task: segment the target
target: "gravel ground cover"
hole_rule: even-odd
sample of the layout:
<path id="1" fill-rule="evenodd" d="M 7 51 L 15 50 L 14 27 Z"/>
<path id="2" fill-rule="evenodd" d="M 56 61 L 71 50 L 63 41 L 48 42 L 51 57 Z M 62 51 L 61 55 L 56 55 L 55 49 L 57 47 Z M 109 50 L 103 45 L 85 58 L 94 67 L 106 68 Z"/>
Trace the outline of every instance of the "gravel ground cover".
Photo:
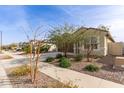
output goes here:
<path id="1" fill-rule="evenodd" d="M 99 62 L 95 62 L 99 59 L 94 59 L 93 62 L 86 62 L 86 60 L 83 60 L 79 62 L 75 62 L 73 59 L 71 62 L 71 67 L 67 68 L 69 69 L 77 71 L 83 73 L 93 76 L 101 78 L 107 80 L 122 84 L 124 84 L 124 70 L 121 70 L 113 69 L 111 65 L 105 64 Z M 98 66 L 99 68 L 100 66 L 100 70 L 97 72 L 91 72 L 84 70 L 84 68 L 87 64 L 88 66 L 90 64 L 94 64 Z M 49 64 L 52 64 L 56 66 L 59 66 L 59 62 L 57 62 L 57 60 L 54 61 Z"/>
<path id="2" fill-rule="evenodd" d="M 53 85 L 58 84 L 62 84 L 62 83 L 44 74 L 45 73 L 38 72 L 38 75 L 37 84 L 33 84 L 31 81 L 29 73 L 28 75 L 27 75 L 16 77 L 17 76 L 12 76 L 10 73 L 12 68 L 10 69 L 6 69 L 7 74 L 10 81 L 14 89 L 15 88 L 43 88 L 54 87 L 58 87 Z"/>
<path id="3" fill-rule="evenodd" d="M 7 75 L 14 89 L 15 88 L 76 88 L 78 87 L 74 85 L 73 86 L 71 82 L 66 82 L 68 83 L 64 84 L 54 79 L 43 73 L 39 72 L 38 71 L 38 75 L 37 82 L 35 84 L 31 82 L 30 75 L 28 74 L 29 75 L 20 76 L 16 77 L 18 76 L 13 76 L 12 77 L 11 72 L 14 68 L 9 68 L 11 69 L 6 69 Z"/>
<path id="4" fill-rule="evenodd" d="M 101 63 L 97 63 L 83 62 L 78 62 L 80 63 L 76 62 L 78 63 L 74 62 L 73 62 L 71 67 L 69 69 L 77 71 L 83 73 L 97 77 L 107 80 L 109 80 L 117 83 L 124 84 L 124 70 L 117 70 L 116 68 L 116 70 L 111 67 L 113 66 L 103 64 Z M 87 65 L 89 64 L 94 64 L 100 67 L 100 70 L 97 72 L 89 72 L 84 70 L 83 68 Z"/>

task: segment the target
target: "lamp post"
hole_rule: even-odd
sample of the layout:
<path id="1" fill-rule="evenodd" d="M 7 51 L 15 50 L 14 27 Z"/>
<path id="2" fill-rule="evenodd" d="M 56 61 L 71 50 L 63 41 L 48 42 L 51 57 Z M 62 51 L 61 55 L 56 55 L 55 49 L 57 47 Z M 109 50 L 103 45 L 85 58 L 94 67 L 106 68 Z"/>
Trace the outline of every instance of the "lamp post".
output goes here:
<path id="1" fill-rule="evenodd" d="M 0 44 L 0 52 L 2 52 L 2 31 L 0 31 L 0 35 L 1 39 Z"/>

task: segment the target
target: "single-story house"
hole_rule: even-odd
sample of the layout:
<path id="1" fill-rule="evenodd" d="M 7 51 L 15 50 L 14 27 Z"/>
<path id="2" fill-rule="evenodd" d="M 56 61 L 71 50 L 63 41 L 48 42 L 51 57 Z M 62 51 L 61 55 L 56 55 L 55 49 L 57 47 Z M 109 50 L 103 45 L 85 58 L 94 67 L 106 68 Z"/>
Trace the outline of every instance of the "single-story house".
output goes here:
<path id="1" fill-rule="evenodd" d="M 73 52 L 75 54 L 84 54 L 84 56 L 87 52 L 89 46 L 93 48 L 92 49 L 91 55 L 105 56 L 108 55 L 122 56 L 124 53 L 124 44 L 119 42 L 115 42 L 115 41 L 109 31 L 104 30 L 96 28 L 87 28 L 83 27 L 79 29 L 74 33 L 81 32 L 85 32 L 83 33 L 84 39 L 80 40 L 80 42 L 75 43 L 71 49 L 70 48 L 71 52 Z"/>

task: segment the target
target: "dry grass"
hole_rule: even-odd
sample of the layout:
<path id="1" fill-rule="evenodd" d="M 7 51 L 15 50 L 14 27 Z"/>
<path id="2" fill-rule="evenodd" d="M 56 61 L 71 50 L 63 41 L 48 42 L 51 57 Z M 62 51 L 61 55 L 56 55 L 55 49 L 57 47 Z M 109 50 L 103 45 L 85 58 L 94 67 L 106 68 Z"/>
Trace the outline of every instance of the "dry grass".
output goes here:
<path id="1" fill-rule="evenodd" d="M 23 65 L 15 68 L 10 69 L 10 75 L 14 76 L 18 76 L 16 77 L 26 75 L 30 73 L 30 67 L 27 65 Z"/>
<path id="2" fill-rule="evenodd" d="M 64 84 L 60 82 L 54 82 L 50 84 L 46 87 L 51 88 L 78 88 L 78 86 L 73 84 L 72 82 L 68 82 Z"/>
<path id="3" fill-rule="evenodd" d="M 12 57 L 8 55 L 7 55 L 3 58 L 5 59 L 9 59 L 14 58 Z"/>

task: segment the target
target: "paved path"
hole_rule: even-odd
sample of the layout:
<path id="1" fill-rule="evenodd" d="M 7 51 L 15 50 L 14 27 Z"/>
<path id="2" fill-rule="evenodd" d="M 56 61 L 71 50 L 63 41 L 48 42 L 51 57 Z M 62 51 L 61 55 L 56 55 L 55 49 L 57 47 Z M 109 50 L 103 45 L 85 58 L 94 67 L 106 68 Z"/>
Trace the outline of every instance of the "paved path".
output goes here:
<path id="1" fill-rule="evenodd" d="M 2 62 L 6 61 L 8 60 L 0 60 L 0 88 L 11 88 L 12 86 L 9 79 L 8 78 L 3 65 L 2 66 Z M 4 57 L 4 54 L 1 54 L 1 57 L 3 55 Z M 9 59 L 8 61 L 10 61 Z"/>
<path id="2" fill-rule="evenodd" d="M 79 87 L 90 88 L 115 88 L 113 87 L 119 88 L 124 87 L 124 85 L 123 85 L 109 81 L 99 78 L 95 77 L 85 74 L 81 73 L 71 70 L 58 67 L 56 67 L 51 64 L 40 62 L 39 66 L 40 66 L 39 70 L 43 73 L 44 73 L 49 76 L 60 81 L 64 83 L 71 82 L 75 85 L 78 85 Z M 27 59 L 22 59 L 23 57 L 15 56 L 18 58 L 22 58 L 20 59 L 11 60 L 13 61 L 9 62 L 10 61 L 1 64 L 3 68 L 4 67 L 5 68 L 18 66 L 24 64 L 26 64 L 28 62 Z M 45 53 L 41 58 L 42 58 L 46 57 Z M 3 70 L 2 72 L 4 72 Z M 5 76 L 5 73 L 4 74 Z"/>
<path id="3" fill-rule="evenodd" d="M 8 77 L 7 77 L 6 71 L 5 71 L 5 68 L 9 68 L 9 67 L 15 67 L 23 64 L 21 62 L 24 60 L 22 58 L 25 58 L 21 56 L 16 56 L 16 55 L 13 55 L 7 52 L 5 52 L 3 51 L 3 53 L 12 56 L 13 58 L 12 59 L 7 59 L 7 60 L 0 60 L 0 88 L 12 88 L 12 86 L 11 83 Z M 18 60 L 21 59 L 21 62 Z M 25 60 L 25 59 L 24 59 Z M 23 62 L 24 63 L 24 62 Z M 26 62 L 25 63 L 26 63 Z"/>
<path id="4" fill-rule="evenodd" d="M 4 69 L 0 64 L 0 88 L 11 88 L 12 86 L 9 79 L 8 78 Z"/>

